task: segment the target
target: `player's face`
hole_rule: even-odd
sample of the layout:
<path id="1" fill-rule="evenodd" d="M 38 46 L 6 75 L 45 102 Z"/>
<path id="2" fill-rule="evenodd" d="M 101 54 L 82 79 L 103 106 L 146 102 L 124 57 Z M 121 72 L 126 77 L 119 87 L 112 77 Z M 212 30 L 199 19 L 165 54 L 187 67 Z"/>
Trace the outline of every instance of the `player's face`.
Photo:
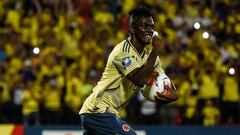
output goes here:
<path id="1" fill-rule="evenodd" d="M 135 29 L 135 33 L 134 33 L 137 40 L 143 44 L 150 44 L 150 43 L 152 39 L 154 25 L 154 21 L 152 17 L 144 17 L 140 19 L 139 18 L 139 22 L 137 22 L 134 28 Z"/>

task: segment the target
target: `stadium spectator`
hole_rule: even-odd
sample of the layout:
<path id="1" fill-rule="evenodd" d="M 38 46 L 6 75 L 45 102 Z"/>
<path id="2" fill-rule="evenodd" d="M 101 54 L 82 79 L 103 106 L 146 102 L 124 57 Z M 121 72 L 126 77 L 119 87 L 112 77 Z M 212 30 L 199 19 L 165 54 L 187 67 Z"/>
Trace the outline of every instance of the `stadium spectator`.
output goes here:
<path id="1" fill-rule="evenodd" d="M 40 94 L 38 89 L 34 88 L 34 82 L 32 81 L 28 81 L 25 88 L 24 89 L 21 99 L 22 99 L 22 104 L 23 104 L 22 108 L 23 116 L 23 123 L 26 125 L 31 125 L 29 126 L 38 125 L 40 124 L 39 109 L 40 108 L 39 104 L 41 99 Z"/>

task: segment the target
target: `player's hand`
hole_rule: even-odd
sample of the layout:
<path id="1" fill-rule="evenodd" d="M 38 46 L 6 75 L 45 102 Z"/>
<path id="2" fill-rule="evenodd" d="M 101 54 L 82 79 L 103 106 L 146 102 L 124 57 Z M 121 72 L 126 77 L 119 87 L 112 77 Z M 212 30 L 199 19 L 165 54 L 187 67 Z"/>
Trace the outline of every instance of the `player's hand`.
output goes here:
<path id="1" fill-rule="evenodd" d="M 147 84 L 151 86 L 151 84 L 152 86 L 157 76 L 159 76 L 159 72 L 154 71 L 151 75 L 147 83 Z"/>
<path id="2" fill-rule="evenodd" d="M 163 93 L 159 93 L 158 91 L 156 96 L 154 96 L 154 97 L 156 101 L 162 103 L 160 102 L 165 102 L 167 103 L 177 100 L 178 96 L 178 94 L 175 90 L 170 87 L 172 86 L 166 85 L 164 83 L 164 89 Z"/>
<path id="3" fill-rule="evenodd" d="M 159 52 L 162 50 L 164 44 L 163 39 L 159 36 L 153 36 L 152 41 L 153 50 Z"/>

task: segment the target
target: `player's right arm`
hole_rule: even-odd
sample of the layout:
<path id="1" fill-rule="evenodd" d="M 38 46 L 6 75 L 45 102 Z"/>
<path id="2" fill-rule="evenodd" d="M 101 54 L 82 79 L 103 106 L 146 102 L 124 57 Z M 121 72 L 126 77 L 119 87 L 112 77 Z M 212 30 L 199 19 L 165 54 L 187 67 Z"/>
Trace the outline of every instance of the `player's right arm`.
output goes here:
<path id="1" fill-rule="evenodd" d="M 151 75 L 154 70 L 154 65 L 157 58 L 161 49 L 162 49 L 163 45 L 163 40 L 159 37 L 154 35 L 152 43 L 153 48 L 148 58 L 146 63 L 140 67 L 135 69 L 126 76 L 135 84 L 141 87 L 145 85 L 149 79 Z"/>

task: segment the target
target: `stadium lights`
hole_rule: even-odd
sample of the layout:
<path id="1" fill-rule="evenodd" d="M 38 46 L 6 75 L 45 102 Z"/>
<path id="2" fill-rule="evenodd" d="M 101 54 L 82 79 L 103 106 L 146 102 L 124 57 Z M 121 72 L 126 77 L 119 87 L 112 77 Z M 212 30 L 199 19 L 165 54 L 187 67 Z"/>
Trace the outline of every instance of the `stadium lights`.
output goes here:
<path id="1" fill-rule="evenodd" d="M 230 75 L 234 75 L 235 73 L 235 69 L 234 68 L 230 68 L 228 72 L 229 72 Z"/>
<path id="2" fill-rule="evenodd" d="M 39 54 L 40 50 L 38 47 L 35 47 L 33 50 L 34 55 L 35 54 Z"/>
<path id="3" fill-rule="evenodd" d="M 199 29 L 201 27 L 200 23 L 196 22 L 195 24 L 194 22 L 194 27 L 195 29 Z"/>
<path id="4" fill-rule="evenodd" d="M 208 32 L 204 32 L 202 35 L 204 39 L 208 39 L 209 37 L 209 33 Z"/>

